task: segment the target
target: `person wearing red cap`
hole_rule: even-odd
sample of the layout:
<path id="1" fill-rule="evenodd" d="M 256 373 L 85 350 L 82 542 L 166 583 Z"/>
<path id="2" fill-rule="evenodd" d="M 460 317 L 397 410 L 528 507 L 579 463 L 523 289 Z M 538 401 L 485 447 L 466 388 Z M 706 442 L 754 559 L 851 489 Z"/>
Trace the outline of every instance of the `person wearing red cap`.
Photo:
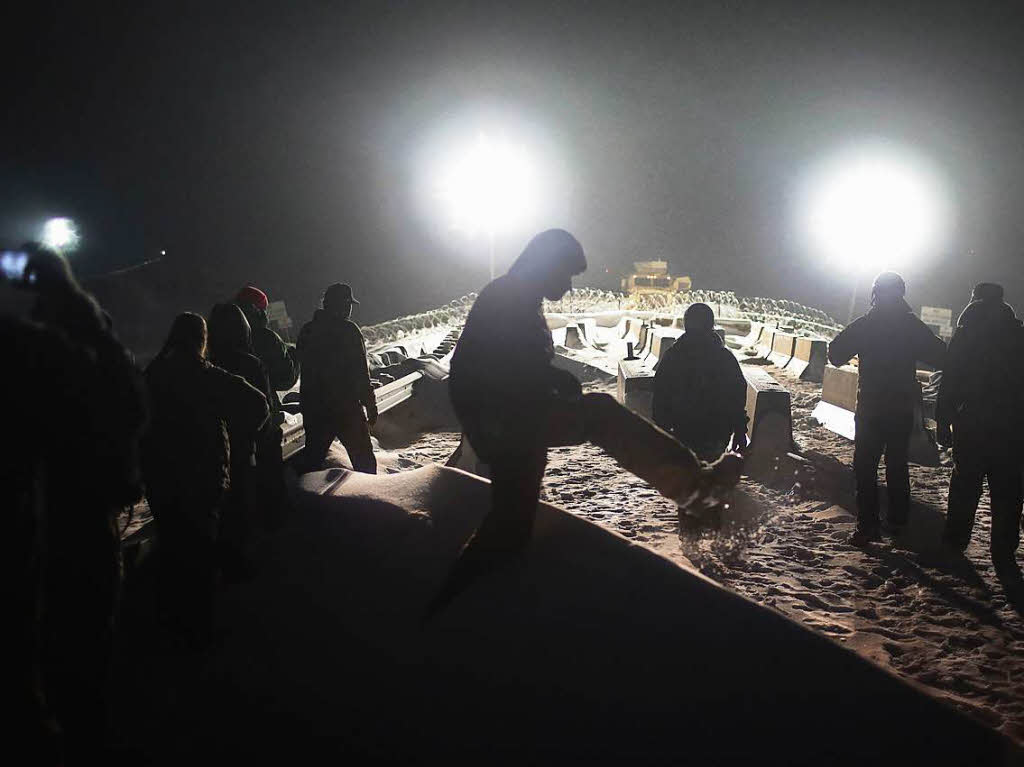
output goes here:
<path id="1" fill-rule="evenodd" d="M 269 403 L 271 415 L 256 444 L 256 458 L 259 493 L 268 519 L 273 519 L 286 505 L 286 492 L 283 479 L 282 430 L 280 425 L 283 419 L 278 392 L 290 389 L 297 383 L 300 367 L 295 348 L 286 344 L 269 326 L 267 311 L 269 304 L 268 296 L 255 286 L 247 285 L 238 292 L 235 301 L 250 324 L 252 352 L 264 366 L 269 383 Z"/>
<path id="2" fill-rule="evenodd" d="M 255 286 L 247 285 L 236 294 L 235 302 L 242 310 L 252 330 L 252 343 L 254 352 L 267 370 L 274 401 L 270 403 L 274 413 L 280 410 L 280 402 L 276 393 L 280 391 L 286 391 L 295 385 L 299 374 L 299 365 L 294 349 L 283 342 L 281 338 L 269 326 L 267 311 L 269 304 L 268 296 Z"/>

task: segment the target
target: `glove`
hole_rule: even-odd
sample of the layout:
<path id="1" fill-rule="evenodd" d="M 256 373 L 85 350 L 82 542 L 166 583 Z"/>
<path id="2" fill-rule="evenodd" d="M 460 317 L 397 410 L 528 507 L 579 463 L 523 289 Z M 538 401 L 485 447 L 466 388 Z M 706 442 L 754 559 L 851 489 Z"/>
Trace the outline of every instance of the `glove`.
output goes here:
<path id="1" fill-rule="evenodd" d="M 937 422 L 936 439 L 939 445 L 945 448 L 953 447 L 953 439 L 952 428 L 950 424 L 946 422 Z"/>
<path id="2" fill-rule="evenodd" d="M 746 432 L 736 432 L 733 437 L 730 449 L 733 452 L 743 452 L 748 445 L 748 438 Z"/>

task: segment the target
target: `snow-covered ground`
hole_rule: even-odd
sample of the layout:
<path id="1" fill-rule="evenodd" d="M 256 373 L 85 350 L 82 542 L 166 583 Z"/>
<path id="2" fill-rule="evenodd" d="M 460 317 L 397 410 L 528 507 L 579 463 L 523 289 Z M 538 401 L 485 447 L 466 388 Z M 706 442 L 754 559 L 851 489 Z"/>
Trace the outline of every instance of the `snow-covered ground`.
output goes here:
<path id="1" fill-rule="evenodd" d="M 943 519 L 950 468 L 911 467 L 914 503 L 909 531 L 902 541 L 886 541 L 862 551 L 845 543 L 853 528 L 852 444 L 820 427 L 810 416 L 821 388 L 771 368 L 773 375 L 792 393 L 794 434 L 801 455 L 810 460 L 794 474 L 790 466 L 761 482 L 744 478 L 720 530 L 680 536 L 675 506 L 642 481 L 622 471 L 601 450 L 589 444 L 550 450 L 543 498 L 697 570 L 757 602 L 768 605 L 930 690 L 1022 744 L 1024 737 L 1024 606 L 1009 604 L 988 560 L 989 526 L 987 500 L 983 500 L 973 541 L 965 558 L 944 557 L 936 547 Z M 381 471 L 396 471 L 431 462 L 443 462 L 458 444 L 458 433 L 425 434 L 406 447 L 382 456 Z M 611 391 L 613 383 L 590 387 Z"/>

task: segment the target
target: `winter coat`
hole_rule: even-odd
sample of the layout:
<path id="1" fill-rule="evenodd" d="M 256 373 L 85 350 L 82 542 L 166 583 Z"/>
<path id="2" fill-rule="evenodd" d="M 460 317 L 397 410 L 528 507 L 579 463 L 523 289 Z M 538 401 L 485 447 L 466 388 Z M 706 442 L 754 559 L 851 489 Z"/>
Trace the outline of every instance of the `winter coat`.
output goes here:
<path id="1" fill-rule="evenodd" d="M 1001 301 L 974 301 L 967 306 L 958 319 L 957 328 L 949 347 L 946 364 L 940 384 L 935 416 L 939 423 L 955 425 L 968 419 L 984 432 L 1017 435 L 1024 426 L 1024 328 L 1011 307 Z"/>
<path id="2" fill-rule="evenodd" d="M 700 434 L 712 439 L 747 433 L 746 401 L 746 382 L 736 358 L 724 345 L 719 335 L 713 331 L 690 331 L 685 333 L 667 350 L 659 361 L 655 376 L 652 415 L 656 424 L 680 437 L 692 438 Z"/>
<path id="3" fill-rule="evenodd" d="M 302 369 L 300 399 L 304 415 L 323 416 L 345 420 L 362 417 L 360 405 L 375 410 L 376 400 L 370 381 L 364 338 L 355 323 L 320 309 L 316 311 L 312 320 L 304 325 L 299 336 L 297 349 Z"/>
<path id="4" fill-rule="evenodd" d="M 916 377 L 916 362 L 921 361 L 938 368 L 943 367 L 946 346 L 913 312 L 904 300 L 896 304 L 875 306 L 865 315 L 857 319 L 838 334 L 829 346 L 828 355 L 831 363 L 840 367 L 855 356 L 859 356 L 859 369 L 857 413 L 861 415 L 886 415 L 912 411 L 921 393 Z"/>
<path id="5" fill-rule="evenodd" d="M 266 420 L 269 411 L 265 396 L 239 376 L 230 373 L 198 357 L 178 352 L 172 352 L 154 360 L 148 367 L 145 374 L 150 396 L 152 416 L 143 444 L 143 465 L 148 494 L 174 493 L 178 485 L 189 485 L 191 497 L 202 498 L 212 506 L 216 505 L 230 485 L 230 456 L 228 429 L 236 430 L 241 434 L 255 434 Z"/>
<path id="6" fill-rule="evenodd" d="M 280 410 L 280 403 L 277 392 L 291 389 L 298 380 L 300 367 L 294 348 L 284 343 L 276 332 L 265 326 L 261 327 L 254 325 L 252 329 L 252 340 L 253 352 L 263 365 L 269 380 L 271 395 L 271 406 L 274 413 Z"/>
<path id="7" fill-rule="evenodd" d="M 483 460 L 500 447 L 512 450 L 530 450 L 538 444 L 554 396 L 579 396 L 581 386 L 570 374 L 553 366 L 554 351 L 551 334 L 542 314 L 540 301 L 530 296 L 517 276 L 509 274 L 496 279 L 483 289 L 471 309 L 451 360 L 449 390 L 453 407 L 471 443 Z"/>
<path id="8" fill-rule="evenodd" d="M 219 353 L 216 357 L 211 356 L 211 363 L 234 375 L 242 377 L 251 386 L 261 392 L 266 400 L 269 408 L 271 401 L 271 392 L 266 371 L 259 359 L 252 355 L 239 350 Z M 251 465 L 254 457 L 256 433 L 235 429 L 229 423 L 228 428 L 233 472 L 238 476 L 237 472 Z"/>

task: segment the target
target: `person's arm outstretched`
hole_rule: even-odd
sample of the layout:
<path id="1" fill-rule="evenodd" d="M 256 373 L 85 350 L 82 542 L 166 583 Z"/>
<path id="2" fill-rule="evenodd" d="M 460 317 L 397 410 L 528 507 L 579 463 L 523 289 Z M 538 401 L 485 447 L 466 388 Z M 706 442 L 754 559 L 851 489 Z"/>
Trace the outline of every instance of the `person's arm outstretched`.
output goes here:
<path id="1" fill-rule="evenodd" d="M 828 357 L 830 363 L 838 367 L 845 364 L 859 354 L 863 329 L 863 318 L 859 318 L 842 330 L 828 346 Z"/>

